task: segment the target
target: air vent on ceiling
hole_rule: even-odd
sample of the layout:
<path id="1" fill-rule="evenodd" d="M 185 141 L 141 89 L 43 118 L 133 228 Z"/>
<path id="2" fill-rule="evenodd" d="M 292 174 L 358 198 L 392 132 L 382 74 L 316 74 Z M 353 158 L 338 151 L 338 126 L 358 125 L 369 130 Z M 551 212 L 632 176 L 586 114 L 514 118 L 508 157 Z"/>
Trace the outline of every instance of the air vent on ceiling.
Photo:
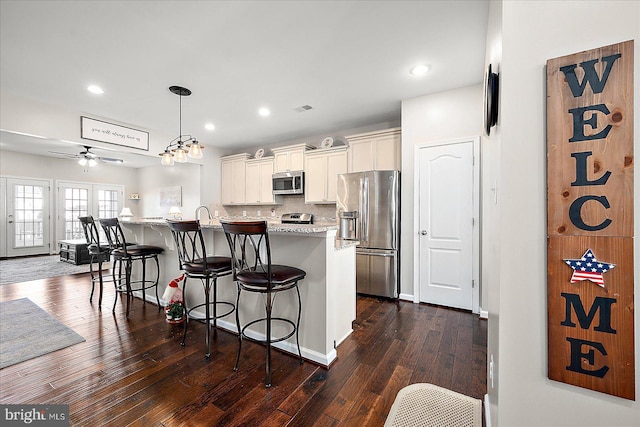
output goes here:
<path id="1" fill-rule="evenodd" d="M 313 107 L 309 105 L 305 105 L 298 107 L 294 108 L 295 111 L 300 112 L 304 112 L 313 109 Z"/>

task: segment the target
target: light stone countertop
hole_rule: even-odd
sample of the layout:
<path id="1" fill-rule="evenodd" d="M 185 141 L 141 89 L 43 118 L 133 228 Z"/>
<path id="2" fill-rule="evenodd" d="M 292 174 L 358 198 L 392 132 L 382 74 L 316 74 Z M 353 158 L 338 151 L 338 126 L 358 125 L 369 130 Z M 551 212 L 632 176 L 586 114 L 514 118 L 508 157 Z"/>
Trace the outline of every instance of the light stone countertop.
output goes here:
<path id="1" fill-rule="evenodd" d="M 309 234 L 330 232 L 338 230 L 338 226 L 334 223 L 295 224 L 282 224 L 279 219 L 273 220 L 268 220 L 264 218 L 238 217 L 221 217 L 223 218 L 208 220 L 201 220 L 200 222 L 202 229 L 208 229 L 221 230 L 222 226 L 220 220 L 246 221 L 267 220 L 269 232 L 286 233 Z M 122 221 L 123 224 L 147 225 L 166 226 L 168 221 L 163 218 L 156 217 L 152 218 L 134 218 Z M 335 249 L 338 250 L 358 245 L 358 241 L 346 241 L 335 238 Z"/>

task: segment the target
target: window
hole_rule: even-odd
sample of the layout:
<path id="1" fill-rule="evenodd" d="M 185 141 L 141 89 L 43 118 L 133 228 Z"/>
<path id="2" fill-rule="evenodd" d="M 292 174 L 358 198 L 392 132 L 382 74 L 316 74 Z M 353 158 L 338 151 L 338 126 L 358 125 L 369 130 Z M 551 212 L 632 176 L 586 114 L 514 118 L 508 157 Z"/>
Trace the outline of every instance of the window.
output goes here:
<path id="1" fill-rule="evenodd" d="M 15 217 L 15 237 L 14 246 L 20 248 L 36 246 L 40 246 L 44 244 L 43 221 L 43 187 L 31 185 L 15 185 L 14 189 Z"/>
<path id="2" fill-rule="evenodd" d="M 63 231 L 64 229 L 63 239 L 67 240 L 72 239 L 84 239 L 84 232 L 78 217 L 88 215 L 89 197 L 89 190 L 86 188 L 76 188 L 68 187 L 64 189 L 64 224 Z"/>
<path id="3" fill-rule="evenodd" d="M 115 190 L 106 190 L 98 189 L 98 218 L 113 218 L 118 216 L 118 192 Z"/>
<path id="4" fill-rule="evenodd" d="M 58 240 L 66 240 L 85 239 L 84 231 L 77 217 L 91 215 L 96 219 L 117 217 L 122 205 L 123 186 L 59 181 L 58 186 L 59 201 L 58 218 Z"/>

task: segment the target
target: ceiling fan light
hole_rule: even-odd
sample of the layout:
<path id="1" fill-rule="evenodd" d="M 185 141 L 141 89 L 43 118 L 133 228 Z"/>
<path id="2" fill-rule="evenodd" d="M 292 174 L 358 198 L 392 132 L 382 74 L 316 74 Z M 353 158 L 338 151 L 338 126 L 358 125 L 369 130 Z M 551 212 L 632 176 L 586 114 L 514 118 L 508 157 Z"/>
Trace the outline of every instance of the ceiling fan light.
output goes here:
<path id="1" fill-rule="evenodd" d="M 82 166 L 86 166 L 88 162 L 86 158 L 83 157 L 78 160 L 78 164 Z"/>
<path id="2" fill-rule="evenodd" d="M 88 163 L 89 167 L 93 167 L 97 165 L 97 161 L 94 159 L 92 158 L 88 160 Z"/>
<path id="3" fill-rule="evenodd" d="M 202 149 L 203 147 L 198 141 L 194 140 L 193 144 L 188 144 L 189 148 L 189 154 L 188 152 L 189 157 L 196 159 L 199 159 L 203 157 Z"/>

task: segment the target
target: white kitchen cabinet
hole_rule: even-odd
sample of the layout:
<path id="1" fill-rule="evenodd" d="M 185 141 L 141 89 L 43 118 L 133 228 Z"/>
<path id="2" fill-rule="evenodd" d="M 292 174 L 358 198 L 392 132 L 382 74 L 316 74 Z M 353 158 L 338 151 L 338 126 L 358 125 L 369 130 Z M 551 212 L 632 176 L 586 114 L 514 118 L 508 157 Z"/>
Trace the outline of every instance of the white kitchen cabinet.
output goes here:
<path id="1" fill-rule="evenodd" d="M 274 156 L 266 158 L 247 160 L 245 166 L 245 177 L 246 181 L 245 192 L 245 204 L 251 205 L 256 204 L 275 204 L 275 198 L 272 191 L 272 176 L 274 172 Z"/>
<path id="2" fill-rule="evenodd" d="M 401 128 L 393 128 L 384 130 L 359 134 L 345 137 L 350 147 L 348 156 L 349 172 L 356 172 L 372 170 L 401 170 Z"/>
<path id="3" fill-rule="evenodd" d="M 305 170 L 305 151 L 314 149 L 315 147 L 305 144 L 298 144 L 294 145 L 274 148 L 271 150 L 274 154 L 274 173 Z"/>
<path id="4" fill-rule="evenodd" d="M 340 146 L 335 148 L 306 152 L 305 157 L 305 203 L 322 204 L 330 204 L 336 202 L 336 196 L 337 174 L 347 173 L 347 146 Z"/>
<path id="5" fill-rule="evenodd" d="M 245 204 L 245 189 L 246 177 L 245 164 L 247 159 L 251 158 L 251 155 L 247 153 L 235 154 L 237 155 L 226 156 L 221 158 L 221 177 L 220 181 L 221 189 L 221 202 L 223 205 L 236 204 Z"/>

